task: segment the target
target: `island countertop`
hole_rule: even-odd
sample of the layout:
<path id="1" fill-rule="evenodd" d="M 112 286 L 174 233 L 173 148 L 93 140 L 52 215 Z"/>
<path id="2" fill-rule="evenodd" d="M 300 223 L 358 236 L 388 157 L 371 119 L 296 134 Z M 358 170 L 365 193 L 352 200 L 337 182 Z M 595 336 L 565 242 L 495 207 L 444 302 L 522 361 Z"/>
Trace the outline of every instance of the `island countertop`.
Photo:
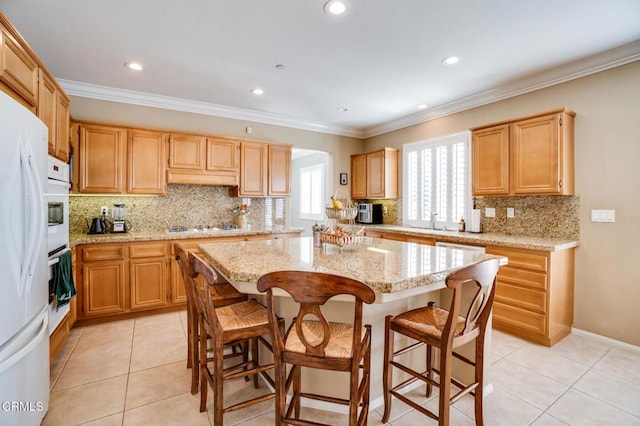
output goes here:
<path id="1" fill-rule="evenodd" d="M 445 277 L 453 271 L 484 259 L 497 257 L 474 251 L 439 247 L 373 238 L 367 238 L 363 244 L 342 248 L 328 244 L 323 247 L 314 247 L 312 237 L 300 237 L 275 240 L 268 240 L 237 242 L 205 243 L 199 246 L 206 258 L 216 270 L 243 292 L 256 293 L 255 284 L 260 276 L 266 273 L 281 270 L 297 270 L 323 272 L 355 278 L 369 285 L 376 293 L 376 303 L 381 303 L 443 288 Z M 506 258 L 501 258 L 501 263 L 506 264 Z"/>

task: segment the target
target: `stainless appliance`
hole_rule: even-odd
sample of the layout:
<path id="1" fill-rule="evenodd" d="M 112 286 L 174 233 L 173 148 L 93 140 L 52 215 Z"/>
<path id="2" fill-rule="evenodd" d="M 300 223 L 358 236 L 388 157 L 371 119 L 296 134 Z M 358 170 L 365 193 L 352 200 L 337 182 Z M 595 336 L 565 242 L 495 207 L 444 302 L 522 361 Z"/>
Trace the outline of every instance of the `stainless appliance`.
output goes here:
<path id="1" fill-rule="evenodd" d="M 61 256 L 70 250 L 69 245 L 69 198 L 70 178 L 69 165 L 49 155 L 48 159 L 47 186 L 46 197 L 48 208 L 47 244 L 49 273 L 48 280 L 53 279 L 54 269 Z M 69 305 L 56 306 L 53 300 L 49 300 L 49 334 L 52 334 L 69 311 Z"/>
<path id="2" fill-rule="evenodd" d="M 2 405 L 0 412 L 0 424 L 15 425 L 35 425 L 40 424 L 48 408 L 50 382 L 49 376 L 48 293 L 47 266 L 47 205 L 43 192 L 47 184 L 47 159 L 48 129 L 38 118 L 16 101 L 0 91 L 0 142 L 2 149 L 0 160 L 0 198 L 4 205 L 0 212 L 0 266 L 2 293 L 0 300 L 0 399 Z"/>
<path id="3" fill-rule="evenodd" d="M 358 206 L 358 213 L 356 218 L 356 222 L 360 223 L 373 224 L 383 224 L 383 208 L 382 204 L 364 203 L 359 203 Z"/>

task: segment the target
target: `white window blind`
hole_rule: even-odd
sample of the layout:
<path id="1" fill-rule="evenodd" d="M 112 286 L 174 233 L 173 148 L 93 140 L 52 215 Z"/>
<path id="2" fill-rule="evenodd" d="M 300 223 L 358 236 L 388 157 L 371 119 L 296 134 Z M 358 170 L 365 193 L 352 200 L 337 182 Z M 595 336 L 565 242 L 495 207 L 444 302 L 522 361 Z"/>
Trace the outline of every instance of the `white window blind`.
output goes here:
<path id="1" fill-rule="evenodd" d="M 300 183 L 299 200 L 300 198 L 299 211 L 300 219 L 317 220 L 324 220 L 324 207 L 323 203 L 324 197 L 324 164 L 316 164 L 310 166 L 304 167 L 300 169 Z"/>
<path id="2" fill-rule="evenodd" d="M 403 215 L 403 223 L 408 226 L 429 227 L 434 216 L 436 229 L 457 229 L 457 225 L 461 217 L 467 218 L 468 211 L 470 204 L 470 132 L 464 132 L 435 139 L 407 144 L 403 146 L 404 159 L 403 164 L 403 198 L 406 203 Z"/>

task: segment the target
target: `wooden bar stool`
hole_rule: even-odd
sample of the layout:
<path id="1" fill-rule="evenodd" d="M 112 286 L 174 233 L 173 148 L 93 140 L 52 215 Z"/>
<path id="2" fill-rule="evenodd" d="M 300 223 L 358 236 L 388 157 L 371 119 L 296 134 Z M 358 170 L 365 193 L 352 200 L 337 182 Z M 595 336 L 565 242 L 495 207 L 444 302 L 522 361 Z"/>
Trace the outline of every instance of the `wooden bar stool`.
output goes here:
<path id="1" fill-rule="evenodd" d="M 476 425 L 482 425 L 484 342 L 487 323 L 493 303 L 496 277 L 499 266 L 499 259 L 488 259 L 451 273 L 445 280 L 447 287 L 453 290 L 452 301 L 448 311 L 438 307 L 431 301 L 428 306 L 419 308 L 394 316 L 385 316 L 385 347 L 383 373 L 383 390 L 385 407 L 382 422 L 388 422 L 391 409 L 392 395 L 422 413 L 438 421 L 438 425 L 448 425 L 450 420 L 450 406 L 466 394 L 471 393 L 475 399 L 475 417 Z M 419 379 L 426 383 L 426 397 L 431 396 L 432 386 L 439 386 L 439 412 L 435 414 L 401 394 L 399 390 Z M 426 371 L 419 373 L 393 359 L 398 356 L 406 353 L 426 344 Z M 452 357 L 462 360 L 475 367 L 475 376 L 473 384 L 465 385 L 451 377 Z M 465 317 L 460 316 L 463 283 L 475 283 L 476 292 Z M 474 362 L 452 350 L 475 339 L 475 358 Z M 394 332 L 400 333 L 417 341 L 413 344 L 394 352 Z M 412 377 L 392 388 L 392 370 L 394 366 Z M 433 368 L 433 348 L 439 348 L 440 352 L 439 368 Z M 451 383 L 462 390 L 450 398 Z M 433 372 L 439 373 L 439 381 L 434 381 Z"/>
<path id="2" fill-rule="evenodd" d="M 175 258 L 180 269 L 187 298 L 187 338 L 188 342 L 187 357 L 187 368 L 192 368 L 191 387 L 191 394 L 197 394 L 199 386 L 199 331 L 198 322 L 193 293 L 191 286 L 187 251 L 181 243 L 175 243 L 174 247 L 176 255 Z M 211 300 L 214 307 L 219 307 L 248 300 L 248 296 L 237 291 L 231 284 L 225 283 L 219 283 L 218 285 L 209 287 L 211 294 Z M 240 356 L 248 357 L 248 352 L 246 346 L 239 345 L 240 351 L 238 346 L 231 348 L 231 354 L 226 355 L 227 357 Z M 205 283 L 199 283 L 203 289 Z"/>
<path id="3" fill-rule="evenodd" d="M 362 303 L 373 303 L 375 295 L 371 288 L 359 281 L 345 277 L 316 272 L 280 271 L 263 275 L 257 282 L 258 291 L 266 292 L 275 358 L 276 426 L 285 423 L 299 425 L 319 425 L 299 418 L 301 397 L 349 405 L 349 425 L 363 425 L 367 423 L 369 404 L 371 335 L 371 325 L 362 325 Z M 301 367 L 350 372 L 349 400 L 322 395 L 301 392 Z M 330 298 L 339 294 L 355 295 L 354 320 L 349 324 L 328 322 L 320 309 Z M 288 293 L 299 306 L 298 313 L 285 335 L 278 326 L 273 297 L 273 288 L 279 288 Z M 293 393 L 288 409 L 286 405 L 286 395 L 292 386 Z M 291 372 L 286 376 L 286 364 L 292 364 Z M 314 316 L 317 320 L 306 319 Z"/>
<path id="4" fill-rule="evenodd" d="M 271 332 L 266 308 L 254 300 L 248 300 L 220 307 L 214 307 L 210 288 L 217 285 L 217 274 L 206 262 L 191 253 L 186 253 L 190 274 L 188 278 L 191 285 L 200 330 L 199 337 L 199 356 L 201 397 L 200 412 L 206 411 L 207 389 L 210 384 L 214 393 L 214 426 L 223 426 L 223 414 L 271 399 L 276 394 L 270 393 L 225 407 L 223 403 L 223 381 L 253 376 L 255 388 L 259 388 L 258 377 L 259 373 L 273 387 L 274 381 L 267 375 L 266 371 L 273 368 L 274 364 L 260 365 L 257 342 L 261 342 L 267 349 L 272 350 L 272 345 L 262 337 Z M 241 362 L 225 367 L 223 363 L 225 346 L 246 342 L 251 344 L 251 360 L 244 357 Z M 207 350 L 207 335 L 210 336 L 213 355 L 212 362 L 208 363 Z M 197 281 L 198 276 L 204 279 L 205 289 L 201 289 Z M 284 330 L 284 322 L 277 318 L 275 322 Z"/>

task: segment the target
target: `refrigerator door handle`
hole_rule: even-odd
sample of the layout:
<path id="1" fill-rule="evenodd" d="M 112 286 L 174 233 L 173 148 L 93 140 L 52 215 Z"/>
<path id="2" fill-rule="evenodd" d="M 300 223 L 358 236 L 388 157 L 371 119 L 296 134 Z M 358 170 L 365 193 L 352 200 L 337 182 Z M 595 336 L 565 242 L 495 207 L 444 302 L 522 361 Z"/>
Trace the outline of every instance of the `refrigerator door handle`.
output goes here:
<path id="1" fill-rule="evenodd" d="M 21 160 L 24 166 L 25 176 L 25 181 L 29 188 L 27 192 L 30 196 L 29 204 L 32 209 L 29 216 L 31 222 L 27 224 L 26 229 L 30 231 L 27 237 L 27 247 L 24 254 L 22 274 L 21 275 L 24 285 L 23 290 L 30 293 L 33 280 L 33 273 L 37 259 L 38 246 L 41 242 L 39 236 L 44 234 L 44 212 L 43 208 L 42 191 L 39 181 L 39 177 L 31 150 L 31 140 L 26 140 L 21 140 Z"/>
<path id="2" fill-rule="evenodd" d="M 38 330 L 34 337 L 29 339 L 27 344 L 14 353 L 11 353 L 11 346 L 4 348 L 2 352 L 8 352 L 11 354 L 5 359 L 0 359 L 0 375 L 20 360 L 26 355 L 31 352 L 33 348 L 38 344 L 43 336 L 48 337 L 48 313 L 45 309 L 38 317 L 40 321 L 34 321 L 20 334 L 27 336 L 31 335 L 36 328 Z M 22 342 L 18 342 L 19 345 Z"/>

